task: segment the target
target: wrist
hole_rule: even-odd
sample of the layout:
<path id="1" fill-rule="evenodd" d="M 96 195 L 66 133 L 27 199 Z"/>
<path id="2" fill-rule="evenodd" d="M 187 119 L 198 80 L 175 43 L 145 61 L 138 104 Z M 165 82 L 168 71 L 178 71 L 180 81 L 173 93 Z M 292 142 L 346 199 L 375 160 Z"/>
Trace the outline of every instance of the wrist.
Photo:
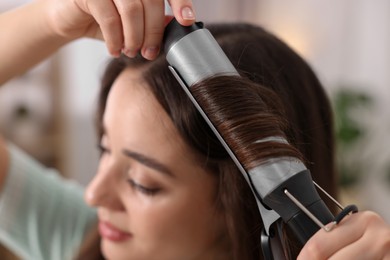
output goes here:
<path id="1" fill-rule="evenodd" d="M 64 29 L 66 26 L 64 25 L 65 23 L 62 18 L 63 15 L 60 15 L 61 9 L 62 1 L 40 0 L 33 3 L 34 7 L 33 7 L 36 14 L 37 20 L 37 27 L 41 32 L 44 37 L 51 40 L 52 42 L 56 42 L 65 44 L 79 37 L 73 36 Z M 63 2 L 69 2 L 68 0 Z"/>
<path id="2" fill-rule="evenodd" d="M 40 0 L 39 3 L 41 6 L 39 12 L 44 14 L 43 17 L 43 25 L 47 27 L 45 28 L 47 35 L 53 39 L 57 40 L 61 40 L 65 43 L 87 36 L 88 32 L 93 26 L 94 20 L 92 16 L 83 11 L 74 1 L 64 0 Z"/>

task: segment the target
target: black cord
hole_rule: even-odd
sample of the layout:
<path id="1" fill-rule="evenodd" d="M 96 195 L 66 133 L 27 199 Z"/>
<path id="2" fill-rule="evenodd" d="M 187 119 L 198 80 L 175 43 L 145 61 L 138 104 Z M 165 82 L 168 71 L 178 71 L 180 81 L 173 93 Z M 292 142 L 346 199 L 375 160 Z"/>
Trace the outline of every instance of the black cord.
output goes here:
<path id="1" fill-rule="evenodd" d="M 354 213 L 358 212 L 358 207 L 356 205 L 352 204 L 347 206 L 334 218 L 334 222 L 337 224 L 348 215 L 352 213 Z"/>

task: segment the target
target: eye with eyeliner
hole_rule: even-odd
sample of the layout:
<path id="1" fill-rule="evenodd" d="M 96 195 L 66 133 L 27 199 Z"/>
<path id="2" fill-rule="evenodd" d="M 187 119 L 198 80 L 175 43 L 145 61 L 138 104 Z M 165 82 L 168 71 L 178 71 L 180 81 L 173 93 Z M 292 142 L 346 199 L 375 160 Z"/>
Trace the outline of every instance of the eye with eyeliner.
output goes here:
<path id="1" fill-rule="evenodd" d="M 130 177 L 127 181 L 133 189 L 134 189 L 141 192 L 142 193 L 149 196 L 153 196 L 157 194 L 161 189 L 159 188 L 150 188 L 136 182 L 132 179 Z"/>

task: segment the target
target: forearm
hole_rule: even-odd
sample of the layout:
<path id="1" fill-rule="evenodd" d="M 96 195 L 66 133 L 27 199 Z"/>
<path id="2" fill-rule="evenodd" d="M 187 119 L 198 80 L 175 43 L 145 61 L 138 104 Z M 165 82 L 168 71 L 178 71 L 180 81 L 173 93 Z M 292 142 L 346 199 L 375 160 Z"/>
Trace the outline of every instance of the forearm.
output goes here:
<path id="1" fill-rule="evenodd" d="M 61 37 L 53 32 L 48 24 L 46 16 L 43 11 L 45 7 L 45 1 L 35 1 L 33 2 L 8 12 L 0 14 L 0 76 L 0 85 L 12 78 L 24 72 L 49 56 L 62 46 L 71 40 Z"/>

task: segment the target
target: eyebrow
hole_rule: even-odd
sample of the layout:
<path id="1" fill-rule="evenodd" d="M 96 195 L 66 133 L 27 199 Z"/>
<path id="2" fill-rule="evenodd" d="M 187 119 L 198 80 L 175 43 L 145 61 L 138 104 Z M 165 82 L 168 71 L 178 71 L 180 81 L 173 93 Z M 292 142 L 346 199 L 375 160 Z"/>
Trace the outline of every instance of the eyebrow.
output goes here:
<path id="1" fill-rule="evenodd" d="M 139 153 L 127 149 L 123 149 L 122 151 L 125 156 L 132 158 L 142 164 L 159 172 L 163 173 L 163 174 L 171 177 L 175 177 L 175 176 L 169 168 L 165 165 L 159 162 L 155 159 Z"/>

